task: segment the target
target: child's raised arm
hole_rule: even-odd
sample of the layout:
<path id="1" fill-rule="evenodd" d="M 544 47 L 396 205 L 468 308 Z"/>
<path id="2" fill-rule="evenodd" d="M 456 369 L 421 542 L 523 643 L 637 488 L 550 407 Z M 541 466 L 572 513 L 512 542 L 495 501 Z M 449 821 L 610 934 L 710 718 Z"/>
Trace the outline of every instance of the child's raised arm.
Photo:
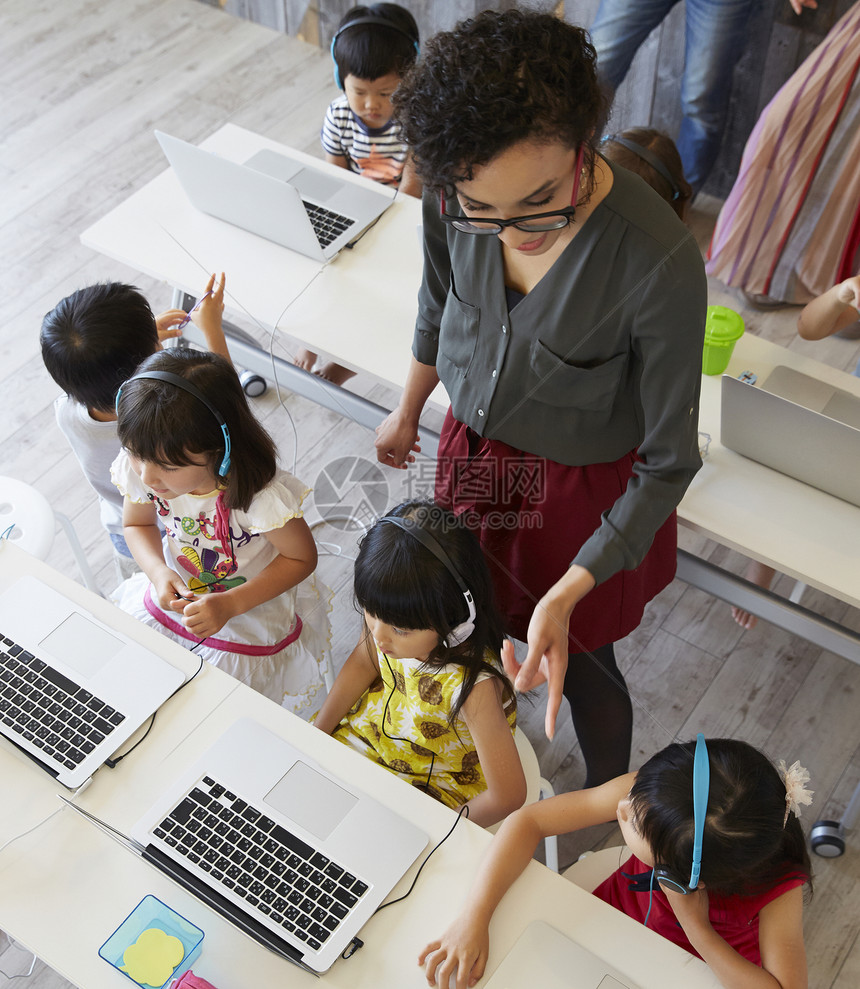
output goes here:
<path id="1" fill-rule="evenodd" d="M 159 343 L 182 335 L 181 326 L 190 318 L 201 330 L 204 336 L 207 349 L 211 352 L 219 354 L 232 363 L 222 325 L 222 317 L 224 301 L 225 276 L 222 272 L 218 282 L 214 273 L 209 278 L 198 306 L 189 313 L 179 309 L 171 309 L 157 315 L 155 319 Z"/>
<path id="2" fill-rule="evenodd" d="M 464 704 L 461 713 L 475 744 L 479 760 L 487 785 L 486 789 L 469 801 L 469 819 L 485 827 L 496 823 L 521 806 L 526 798 L 526 783 L 515 741 L 503 709 L 502 698 L 502 684 L 496 678 L 488 678 L 475 685 Z"/>
<path id="3" fill-rule="evenodd" d="M 807 989 L 808 981 L 802 922 L 803 890 L 801 886 L 787 891 L 763 907 L 759 913 L 759 944 L 762 962 L 761 967 L 743 957 L 711 927 L 708 912 L 709 900 L 705 887 L 692 894 L 683 895 L 662 887 L 679 923 L 693 946 L 726 989 Z"/>
<path id="4" fill-rule="evenodd" d="M 181 337 L 182 331 L 179 325 L 187 315 L 184 310 L 178 309 L 170 309 L 155 316 L 157 333 L 159 344 L 172 338 Z"/>
<path id="5" fill-rule="evenodd" d="M 317 564 L 316 544 L 304 518 L 292 518 L 281 527 L 262 534 L 278 550 L 278 556 L 253 578 L 224 592 L 195 597 L 188 603 L 176 600 L 170 606 L 174 612 L 182 612 L 187 629 L 201 639 L 214 635 L 233 617 L 242 614 L 290 589 L 312 574 Z"/>
<path id="6" fill-rule="evenodd" d="M 474 986 L 484 973 L 488 954 L 490 920 L 501 899 L 529 863 L 539 842 L 547 836 L 559 834 L 614 820 L 618 803 L 629 791 L 635 778 L 633 772 L 597 787 L 564 794 L 526 806 L 507 817 L 494 838 L 460 914 L 440 938 L 430 942 L 419 955 L 418 964 L 424 966 L 428 983 L 448 989 L 450 977 L 455 976 L 457 989 Z"/>
<path id="7" fill-rule="evenodd" d="M 860 319 L 860 274 L 841 282 L 805 306 L 798 318 L 798 332 L 801 337 L 808 340 L 819 340 L 845 329 Z"/>
<path id="8" fill-rule="evenodd" d="M 214 272 L 210 277 L 204 290 L 204 296 L 196 309 L 190 314 L 192 320 L 202 332 L 209 351 L 218 354 L 232 363 L 223 328 L 224 293 L 226 281 L 223 271 L 218 281 Z"/>
<path id="9" fill-rule="evenodd" d="M 315 726 L 328 734 L 332 733 L 356 701 L 380 674 L 377 659 L 368 634 L 364 634 L 346 661 L 314 721 Z"/>

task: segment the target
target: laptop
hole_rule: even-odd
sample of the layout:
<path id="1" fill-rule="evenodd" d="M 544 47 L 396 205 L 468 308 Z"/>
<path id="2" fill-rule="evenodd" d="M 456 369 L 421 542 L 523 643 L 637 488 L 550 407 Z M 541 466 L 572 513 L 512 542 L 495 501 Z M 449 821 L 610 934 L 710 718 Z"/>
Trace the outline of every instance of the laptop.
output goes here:
<path id="1" fill-rule="evenodd" d="M 637 989 L 637 985 L 583 946 L 543 921 L 534 921 L 523 932 L 493 974 L 484 985 L 484 989 L 526 989 L 533 986 L 542 989 Z"/>
<path id="2" fill-rule="evenodd" d="M 197 209 L 316 260 L 328 261 L 353 242 L 392 204 L 394 194 L 368 183 L 368 187 L 338 178 L 291 155 L 287 149 L 277 152 L 267 149 L 259 152 L 245 163 L 237 163 L 156 130 L 155 134 L 185 193 Z"/>
<path id="3" fill-rule="evenodd" d="M 740 454 L 834 496 L 860 507 L 860 396 L 839 388 L 783 365 L 777 365 L 759 387 L 725 374 L 721 383 L 721 441 L 724 446 Z"/>
<path id="4" fill-rule="evenodd" d="M 328 772 L 287 741 L 249 718 L 236 721 L 182 779 L 168 789 L 132 830 L 131 841 L 144 858 L 263 945 L 315 975 L 327 970 L 347 948 L 428 842 L 427 834 L 347 781 Z"/>
<path id="5" fill-rule="evenodd" d="M 0 732 L 66 788 L 77 789 L 185 682 L 185 674 L 39 579 L 26 574 L 0 595 Z"/>

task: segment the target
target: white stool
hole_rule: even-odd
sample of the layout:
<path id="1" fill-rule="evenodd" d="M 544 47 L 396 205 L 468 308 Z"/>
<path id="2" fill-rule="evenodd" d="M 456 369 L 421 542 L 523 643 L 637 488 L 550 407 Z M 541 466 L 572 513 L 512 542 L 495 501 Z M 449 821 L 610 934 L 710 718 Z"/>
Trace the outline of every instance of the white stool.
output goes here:
<path id="1" fill-rule="evenodd" d="M 629 847 L 622 845 L 602 849 L 592 852 L 586 852 L 563 873 L 565 878 L 584 889 L 591 892 L 618 869 L 626 860 L 630 853 Z"/>
<path id="2" fill-rule="evenodd" d="M 549 781 L 542 777 L 537 757 L 531 744 L 521 729 L 517 728 L 514 733 L 514 737 L 526 781 L 527 791 L 524 805 L 530 804 L 554 796 L 554 790 Z M 544 844 L 545 865 L 555 873 L 559 873 L 557 836 L 551 835 L 545 838 Z M 497 831 L 502 822 L 486 828 L 493 833 Z"/>
<path id="3" fill-rule="evenodd" d="M 40 560 L 47 559 L 54 541 L 56 522 L 63 526 L 86 587 L 97 593 L 101 592 L 70 519 L 62 513 L 55 512 L 45 497 L 34 487 L 11 477 L 0 475 L 0 538 L 7 538 Z"/>

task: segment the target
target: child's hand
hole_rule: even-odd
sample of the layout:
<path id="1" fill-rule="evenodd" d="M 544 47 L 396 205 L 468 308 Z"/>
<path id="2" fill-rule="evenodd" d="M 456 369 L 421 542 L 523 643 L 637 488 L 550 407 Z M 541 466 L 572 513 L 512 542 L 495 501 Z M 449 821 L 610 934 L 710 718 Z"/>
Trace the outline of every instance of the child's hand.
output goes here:
<path id="1" fill-rule="evenodd" d="M 447 989 L 455 984 L 458 989 L 466 989 L 475 985 L 483 975 L 488 957 L 489 937 L 487 926 L 462 915 L 454 921 L 440 938 L 429 943 L 419 955 L 418 964 L 424 966 L 428 985 Z M 451 981 L 455 976 L 457 982 Z"/>
<path id="2" fill-rule="evenodd" d="M 220 330 L 222 323 L 222 316 L 224 305 L 225 276 L 223 272 L 217 282 L 214 272 L 210 277 L 204 290 L 204 296 L 196 308 L 190 313 L 191 319 L 205 334 L 208 329 L 215 329 Z"/>
<path id="3" fill-rule="evenodd" d="M 172 338 L 178 337 L 182 335 L 182 331 L 179 324 L 185 319 L 186 313 L 180 309 L 170 309 L 160 314 L 155 317 L 158 339 L 160 343 Z"/>
<path id="4" fill-rule="evenodd" d="M 184 581 L 176 572 L 165 566 L 163 572 L 157 575 L 152 581 L 160 607 L 166 612 L 178 610 L 175 607 L 178 601 L 180 612 L 186 599 L 192 595 Z"/>
<path id="5" fill-rule="evenodd" d="M 661 885 L 661 889 L 665 894 L 670 905 L 680 925 L 690 936 L 688 931 L 710 927 L 709 912 L 709 897 L 704 884 L 700 882 L 697 890 L 693 893 L 683 894 Z"/>
<path id="6" fill-rule="evenodd" d="M 838 285 L 837 293 L 837 297 L 840 302 L 851 306 L 860 312 L 860 274 L 844 281 Z"/>
<path id="7" fill-rule="evenodd" d="M 229 594 L 225 593 L 211 593 L 201 597 L 194 596 L 192 601 L 183 605 L 180 609 L 183 615 L 185 627 L 201 640 L 216 634 L 235 614 Z"/>

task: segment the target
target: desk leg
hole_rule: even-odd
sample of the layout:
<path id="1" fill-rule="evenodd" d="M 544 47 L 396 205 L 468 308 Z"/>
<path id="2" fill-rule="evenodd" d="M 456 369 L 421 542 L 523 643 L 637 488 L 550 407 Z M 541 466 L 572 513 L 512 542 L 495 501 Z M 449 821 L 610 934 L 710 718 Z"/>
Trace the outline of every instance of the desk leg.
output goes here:
<path id="1" fill-rule="evenodd" d="M 809 641 L 823 649 L 856 663 L 860 663 L 860 634 L 853 631 L 754 584 L 679 549 L 677 575 L 679 579 Z"/>

